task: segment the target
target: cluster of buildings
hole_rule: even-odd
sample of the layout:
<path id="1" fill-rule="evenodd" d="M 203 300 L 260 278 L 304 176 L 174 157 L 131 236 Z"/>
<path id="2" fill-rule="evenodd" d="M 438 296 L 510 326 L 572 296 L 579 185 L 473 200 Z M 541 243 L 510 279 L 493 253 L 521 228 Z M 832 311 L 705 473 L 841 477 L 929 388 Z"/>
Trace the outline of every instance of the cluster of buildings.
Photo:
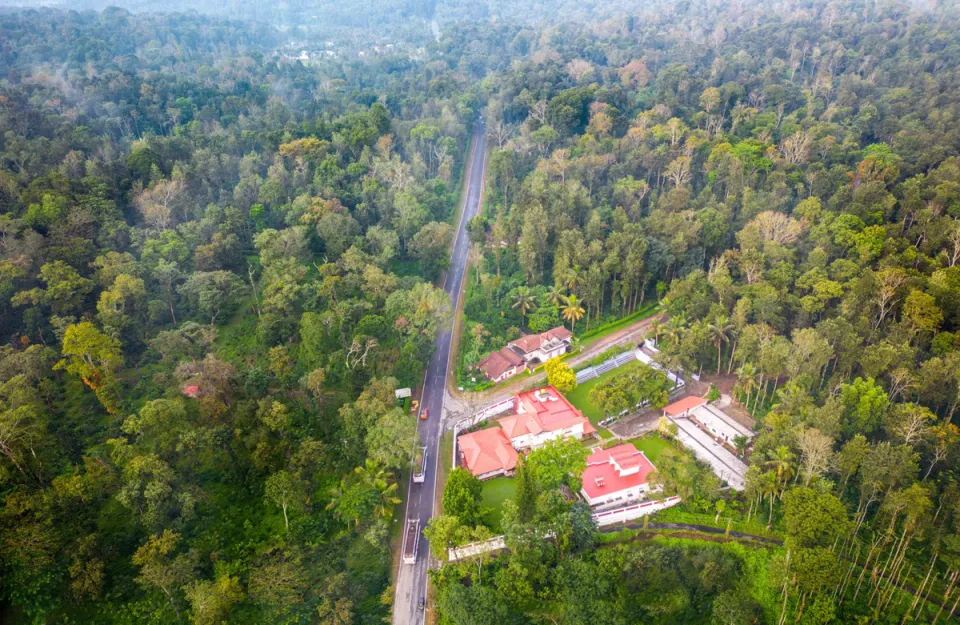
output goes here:
<path id="1" fill-rule="evenodd" d="M 688 396 L 664 407 L 664 413 L 677 427 L 677 439 L 702 461 L 710 465 L 718 476 L 736 490 L 741 490 L 745 487 L 747 466 L 737 455 L 737 438 L 741 438 L 748 446 L 756 434 L 704 398 L 697 396 Z"/>
<path id="2" fill-rule="evenodd" d="M 551 384 L 534 390 L 514 393 L 512 413 L 498 420 L 498 426 L 460 435 L 457 439 L 460 463 L 480 479 L 486 479 L 500 475 L 512 475 L 519 452 L 537 448 L 549 440 L 561 437 L 571 437 L 579 440 L 596 433 L 596 429 L 584 415 L 575 407 Z"/>
<path id="3" fill-rule="evenodd" d="M 510 342 L 504 347 L 487 355 L 478 362 L 476 367 L 488 379 L 495 382 L 505 380 L 528 368 L 534 367 L 564 353 L 569 349 L 572 337 L 572 332 L 562 325 L 542 333 L 526 335 Z"/>
<path id="4" fill-rule="evenodd" d="M 597 433 L 590 421 L 555 388 L 549 385 L 535 390 L 515 393 L 510 414 L 499 419 L 495 426 L 457 436 L 457 457 L 459 465 L 465 467 L 481 480 L 514 473 L 519 454 L 534 449 L 555 438 L 570 437 L 579 440 Z M 664 415 L 677 425 L 677 438 L 733 488 L 740 490 L 745 486 L 746 464 L 736 455 L 739 439 L 740 447 L 752 441 L 754 433 L 701 396 L 688 396 L 664 407 Z M 621 443 L 605 449 L 599 448 L 588 456 L 580 494 L 591 507 L 600 510 L 627 505 L 644 499 L 651 490 L 649 474 L 657 469 L 647 456 L 630 443 Z"/>
<path id="5" fill-rule="evenodd" d="M 512 414 L 499 419 L 497 426 L 460 435 L 457 439 L 459 465 L 468 469 L 481 480 L 503 475 L 513 475 L 520 453 L 539 447 L 549 440 L 561 437 L 571 437 L 579 440 L 595 434 L 596 430 L 589 420 L 554 387 L 549 385 L 530 391 L 515 393 Z M 592 506 L 599 508 L 640 499 L 650 488 L 647 477 L 655 468 L 648 458 L 631 444 L 625 443 L 606 449 L 600 449 L 590 454 L 582 480 L 581 496 Z"/>

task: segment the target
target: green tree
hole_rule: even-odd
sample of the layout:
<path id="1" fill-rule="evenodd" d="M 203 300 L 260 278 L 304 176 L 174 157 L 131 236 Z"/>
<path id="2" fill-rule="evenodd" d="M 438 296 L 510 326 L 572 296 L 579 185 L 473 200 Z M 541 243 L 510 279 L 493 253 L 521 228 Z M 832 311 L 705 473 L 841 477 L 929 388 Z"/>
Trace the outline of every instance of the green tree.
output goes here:
<path id="1" fill-rule="evenodd" d="M 399 486 L 394 476 L 387 468 L 372 458 L 367 458 L 363 465 L 356 467 L 354 471 L 358 478 L 360 483 L 373 489 L 377 494 L 378 501 L 374 507 L 375 516 L 381 518 L 387 518 L 391 516 L 394 508 L 401 500 L 397 495 Z"/>
<path id="2" fill-rule="evenodd" d="M 482 490 L 482 484 L 470 471 L 462 467 L 457 467 L 449 474 L 443 491 L 442 502 L 444 514 L 459 518 L 462 524 L 470 526 L 476 525 L 480 520 L 480 509 Z"/>
<path id="3" fill-rule="evenodd" d="M 524 286 L 520 286 L 516 290 L 513 302 L 512 307 L 519 310 L 522 318 L 522 322 L 525 322 L 526 313 L 536 309 L 536 299 L 528 287 Z"/>
<path id="4" fill-rule="evenodd" d="M 189 300 L 196 311 L 209 317 L 211 327 L 222 313 L 229 314 L 239 303 L 245 292 L 246 288 L 242 280 L 235 274 L 228 271 L 219 270 L 217 271 L 203 271 L 193 273 L 178 290 Z"/>
<path id="5" fill-rule="evenodd" d="M 289 519 L 288 512 L 301 512 L 306 508 L 307 498 L 303 482 L 299 477 L 285 470 L 281 470 L 269 476 L 265 482 L 264 491 L 266 500 L 281 508 L 285 523 L 285 528 L 289 530 Z"/>
<path id="6" fill-rule="evenodd" d="M 436 279 L 449 265 L 450 246 L 453 239 L 453 229 L 447 222 L 428 222 L 412 238 L 410 248 L 413 255 L 420 260 L 421 275 L 430 280 Z"/>
<path id="7" fill-rule="evenodd" d="M 118 342 L 98 330 L 92 323 L 84 321 L 67 327 L 63 337 L 62 352 L 64 358 L 55 365 L 55 369 L 63 369 L 81 378 L 85 384 L 93 390 L 106 410 L 112 414 L 118 412 L 121 398 L 118 384 L 114 372 L 121 363 L 122 358 Z"/>
<path id="8" fill-rule="evenodd" d="M 187 598 L 191 605 L 191 622 L 195 625 L 216 625 L 224 622 L 234 604 L 242 600 L 244 596 L 243 589 L 237 577 L 225 575 L 218 576 L 215 581 L 196 581 L 185 588 Z"/>
<path id="9" fill-rule="evenodd" d="M 180 538 L 180 534 L 165 529 L 162 533 L 150 536 L 144 544 L 137 549 L 132 558 L 133 564 L 141 568 L 137 582 L 145 586 L 154 587 L 162 591 L 179 618 L 180 591 L 194 579 L 197 567 L 197 555 L 194 551 L 173 555 Z"/>
<path id="10" fill-rule="evenodd" d="M 543 490 L 557 489 L 561 484 L 568 484 L 574 492 L 578 492 L 580 485 L 580 477 L 586 467 L 586 459 L 589 454 L 588 450 L 578 440 L 571 438 L 555 438 L 548 441 L 528 454 L 525 460 L 525 469 L 531 472 L 538 487 Z"/>

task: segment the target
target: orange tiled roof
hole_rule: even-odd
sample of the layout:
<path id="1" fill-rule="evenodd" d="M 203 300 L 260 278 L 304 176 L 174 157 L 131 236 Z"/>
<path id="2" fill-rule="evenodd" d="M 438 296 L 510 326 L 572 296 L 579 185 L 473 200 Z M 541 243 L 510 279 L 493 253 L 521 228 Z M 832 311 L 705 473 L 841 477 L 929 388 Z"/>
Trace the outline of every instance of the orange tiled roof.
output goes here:
<path id="1" fill-rule="evenodd" d="M 516 414 L 499 419 L 500 424 L 510 439 L 527 434 L 539 434 L 545 431 L 555 431 L 570 427 L 582 422 L 585 433 L 592 433 L 596 430 L 582 412 L 576 408 L 551 384 L 534 390 L 515 394 L 515 406 Z"/>
<path id="2" fill-rule="evenodd" d="M 705 398 L 691 395 L 681 399 L 664 407 L 664 412 L 671 416 L 675 416 L 680 415 L 695 407 L 708 403 Z"/>
<path id="3" fill-rule="evenodd" d="M 464 463 L 471 472 L 477 476 L 499 470 L 511 471 L 515 468 L 518 454 L 501 428 L 495 427 L 458 436 L 458 444 Z"/>

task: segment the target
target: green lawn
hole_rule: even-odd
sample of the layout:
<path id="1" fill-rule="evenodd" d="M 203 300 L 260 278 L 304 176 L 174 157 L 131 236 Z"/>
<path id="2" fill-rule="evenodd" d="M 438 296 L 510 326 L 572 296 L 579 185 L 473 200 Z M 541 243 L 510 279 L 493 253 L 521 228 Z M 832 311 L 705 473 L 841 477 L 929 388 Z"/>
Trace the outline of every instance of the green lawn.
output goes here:
<path id="1" fill-rule="evenodd" d="M 502 533 L 501 521 L 503 504 L 506 499 L 514 497 L 516 490 L 516 483 L 514 479 L 502 476 L 483 481 L 482 500 L 481 504 L 484 510 L 484 522 L 495 535 Z"/>
<path id="2" fill-rule="evenodd" d="M 630 441 L 638 450 L 642 451 L 651 462 L 656 466 L 659 456 L 663 450 L 672 447 L 671 442 L 653 435 L 646 436 Z"/>
<path id="3" fill-rule="evenodd" d="M 578 385 L 576 389 L 566 394 L 567 399 L 587 416 L 591 422 L 598 430 L 603 438 L 609 438 L 613 435 L 606 429 L 599 427 L 598 423 L 606 416 L 601 408 L 592 403 L 589 399 L 589 392 L 596 385 L 612 377 L 623 374 L 640 365 L 639 361 L 631 361 L 621 366 L 611 370 L 597 377 Z"/>

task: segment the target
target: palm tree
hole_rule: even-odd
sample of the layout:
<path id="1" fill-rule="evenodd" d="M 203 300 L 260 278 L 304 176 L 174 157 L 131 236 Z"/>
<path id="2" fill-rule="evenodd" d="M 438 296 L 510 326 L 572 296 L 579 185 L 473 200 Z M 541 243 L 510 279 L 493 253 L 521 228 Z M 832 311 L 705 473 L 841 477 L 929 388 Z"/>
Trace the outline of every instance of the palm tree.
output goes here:
<path id="1" fill-rule="evenodd" d="M 786 486 L 787 482 L 792 475 L 793 471 L 793 463 L 795 459 L 795 454 L 785 445 L 781 445 L 775 449 L 767 452 L 768 460 L 765 464 L 773 470 L 776 474 L 778 483 L 782 484 L 781 495 Z"/>
<path id="2" fill-rule="evenodd" d="M 750 397 L 757 384 L 757 374 L 756 369 L 752 363 L 746 362 L 739 368 L 737 372 L 742 390 L 747 393 L 746 406 L 748 413 L 750 410 Z"/>
<path id="3" fill-rule="evenodd" d="M 558 307 L 561 306 L 566 298 L 565 289 L 559 285 L 555 284 L 548 289 L 545 295 L 546 300 L 551 304 Z"/>
<path id="4" fill-rule="evenodd" d="M 684 332 L 687 328 L 687 320 L 681 316 L 675 316 L 668 319 L 666 323 L 661 326 L 661 334 L 666 343 L 680 344 Z"/>
<path id="5" fill-rule="evenodd" d="M 582 318 L 586 310 L 580 305 L 583 303 L 575 294 L 571 294 L 564 300 L 562 311 L 562 315 L 564 319 L 571 322 L 571 329 L 574 329 L 576 321 Z"/>
<path id="6" fill-rule="evenodd" d="M 572 267 L 568 267 L 563 273 L 562 278 L 563 283 L 570 291 L 575 292 L 581 284 L 583 277 L 583 273 L 580 269 L 580 265 L 573 265 Z"/>
<path id="7" fill-rule="evenodd" d="M 769 499 L 769 505 L 768 528 L 772 523 L 773 506 L 779 490 L 779 485 L 775 471 L 767 471 L 761 475 L 761 479 L 760 488 L 763 495 Z"/>
<path id="8" fill-rule="evenodd" d="M 362 483 L 375 489 L 378 494 L 378 501 L 374 509 L 375 516 L 382 518 L 392 515 L 392 508 L 402 500 L 396 494 L 398 487 L 393 475 L 381 464 L 367 457 L 364 464 L 355 468 L 355 472 Z"/>
<path id="9" fill-rule="evenodd" d="M 518 309 L 521 313 L 522 319 L 522 323 L 525 323 L 525 316 L 528 311 L 536 309 L 536 299 L 527 286 L 521 286 L 517 288 L 514 302 L 512 307 Z"/>
<path id="10" fill-rule="evenodd" d="M 720 375 L 721 369 L 721 358 L 722 344 L 730 342 L 735 328 L 734 324 L 730 320 L 726 315 L 722 314 L 716 317 L 713 323 L 709 324 L 707 329 L 717 346 L 717 375 Z"/>

